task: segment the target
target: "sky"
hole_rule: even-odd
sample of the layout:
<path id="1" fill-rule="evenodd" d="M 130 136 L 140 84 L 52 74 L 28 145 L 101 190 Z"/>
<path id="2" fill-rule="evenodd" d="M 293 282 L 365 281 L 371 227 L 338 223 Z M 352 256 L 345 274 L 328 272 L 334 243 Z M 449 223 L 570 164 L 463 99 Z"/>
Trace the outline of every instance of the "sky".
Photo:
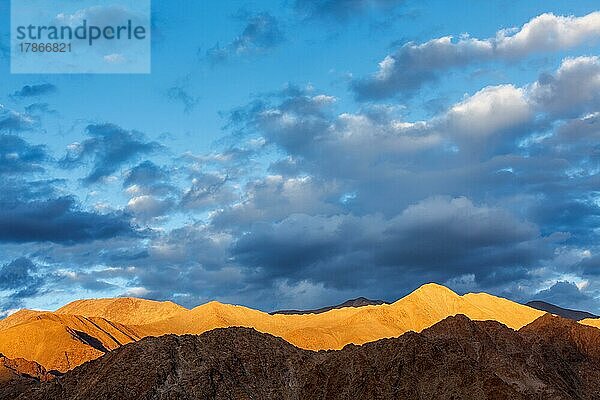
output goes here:
<path id="1" fill-rule="evenodd" d="M 10 8 L 7 1 L 0 2 L 0 317 L 21 308 L 54 309 L 75 299 L 125 296 L 174 301 L 190 308 L 213 299 L 266 310 L 325 306 L 360 296 L 394 301 L 427 282 L 441 283 L 460 293 L 483 291 L 518 301 L 543 300 L 562 306 L 600 313 L 600 13 L 597 1 L 297 0 L 203 2 L 188 0 L 152 2 L 151 74 L 10 74 Z"/>

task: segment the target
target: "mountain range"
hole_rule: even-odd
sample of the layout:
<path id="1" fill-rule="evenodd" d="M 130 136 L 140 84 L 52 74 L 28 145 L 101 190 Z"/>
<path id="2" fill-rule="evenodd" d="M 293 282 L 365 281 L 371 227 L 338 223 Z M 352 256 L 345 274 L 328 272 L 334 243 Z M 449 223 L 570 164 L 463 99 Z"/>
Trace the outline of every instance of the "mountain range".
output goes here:
<path id="1" fill-rule="evenodd" d="M 300 349 L 279 338 L 248 328 L 231 327 L 212 330 L 201 335 L 168 335 L 147 338 L 124 346 L 45 383 L 32 378 L 9 387 L 8 397 L 3 397 L 0 388 L 0 398 L 13 400 L 72 399 L 100 400 L 117 398 L 121 400 L 168 399 L 397 399 L 445 400 L 456 399 L 575 399 L 590 400 L 600 398 L 600 330 L 547 314 L 517 331 L 495 321 L 473 321 L 463 315 L 448 317 L 420 333 L 408 332 L 397 338 L 383 339 L 360 346 L 348 345 L 341 350 L 316 352 Z"/>
<path id="2" fill-rule="evenodd" d="M 101 396 L 122 387 L 133 387 L 132 398 L 191 398 L 344 398 L 341 393 L 366 393 L 359 398 L 542 398 L 599 398 L 587 382 L 600 376 L 600 319 L 587 318 L 577 322 L 550 316 L 544 311 L 484 293 L 457 294 L 442 285 L 427 284 L 392 304 L 358 299 L 325 309 L 270 314 L 240 306 L 210 302 L 189 310 L 174 303 L 130 298 L 79 300 L 52 312 L 22 310 L 0 321 L 0 399 L 16 398 L 16 394 L 33 399 L 110 398 Z M 386 390 L 393 386 L 397 392 L 366 395 L 369 385 Z M 496 397 L 476 397 L 493 389 L 499 390 Z M 318 382 L 325 377 L 330 387 L 320 388 Z M 381 369 L 374 360 L 380 360 L 387 369 Z M 532 362 L 534 369 L 526 368 Z"/>

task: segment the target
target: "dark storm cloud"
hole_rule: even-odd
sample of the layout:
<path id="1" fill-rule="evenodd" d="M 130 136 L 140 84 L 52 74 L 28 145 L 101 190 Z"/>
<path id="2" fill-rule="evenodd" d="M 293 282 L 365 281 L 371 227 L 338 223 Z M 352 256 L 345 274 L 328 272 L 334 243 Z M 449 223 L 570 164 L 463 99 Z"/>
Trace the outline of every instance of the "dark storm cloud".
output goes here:
<path id="1" fill-rule="evenodd" d="M 590 278 L 594 280 L 598 279 L 600 276 L 600 254 L 596 254 L 593 256 L 587 257 L 580 261 L 576 266 L 576 271 L 582 274 L 586 278 Z"/>
<path id="2" fill-rule="evenodd" d="M 355 15 L 359 15 L 374 9 L 379 9 L 388 10 L 404 3 L 404 0 L 295 0 L 295 7 L 300 13 L 305 15 L 310 18 L 332 18 L 340 20 L 346 20 Z"/>
<path id="3" fill-rule="evenodd" d="M 214 63 L 222 62 L 232 57 L 264 53 L 280 45 L 284 40 L 285 36 L 280 26 L 280 23 L 277 18 L 266 12 L 253 14 L 245 12 L 241 12 L 239 18 L 246 23 L 245 27 L 239 36 L 223 47 L 218 44 L 207 50 L 206 55 L 209 60 Z"/>
<path id="4" fill-rule="evenodd" d="M 534 18 L 516 30 L 501 30 L 492 38 L 480 39 L 464 36 L 457 38 L 449 36 L 433 39 L 424 43 L 406 43 L 393 53 L 388 55 L 380 62 L 378 71 L 370 76 L 354 80 L 351 85 L 357 100 L 380 100 L 396 96 L 409 97 L 418 92 L 423 85 L 436 81 L 446 71 L 456 68 L 465 68 L 471 65 L 491 61 L 512 62 L 536 53 L 553 51 L 572 48 L 582 44 L 600 39 L 600 30 L 597 25 L 597 12 L 580 17 L 566 17 L 544 14 Z"/>
<path id="5" fill-rule="evenodd" d="M 21 288 L 29 286 L 33 279 L 31 274 L 35 272 L 37 268 L 28 258 L 19 258 L 8 264 L 5 264 L 0 270 L 0 289 L 4 290 Z"/>
<path id="6" fill-rule="evenodd" d="M 92 161 L 92 170 L 83 181 L 88 184 L 96 183 L 114 173 L 121 167 L 134 161 L 144 155 L 154 153 L 163 147 L 158 142 L 148 141 L 142 133 L 137 131 L 129 131 L 113 124 L 106 123 L 102 124 L 87 125 L 86 132 L 91 138 L 87 139 L 80 143 L 75 143 L 71 145 L 66 155 L 61 161 L 61 165 L 66 168 L 72 168 L 78 166 L 87 161 Z"/>
<path id="7" fill-rule="evenodd" d="M 11 95 L 14 97 L 35 97 L 54 93 L 57 91 L 57 87 L 55 85 L 48 83 L 42 83 L 44 84 L 27 85 L 23 86 L 20 90 L 18 90 Z"/>
<path id="8" fill-rule="evenodd" d="M 397 281 L 406 274 L 428 274 L 438 281 L 444 281 L 458 274 L 474 274 L 477 283 L 488 284 L 490 280 L 499 283 L 525 277 L 527 269 L 552 256 L 552 243 L 540 236 L 537 226 L 519 220 L 502 209 L 477 206 L 466 198 L 430 198 L 409 207 L 397 216 L 387 219 L 380 215 L 369 215 L 358 217 L 350 215 L 314 216 L 295 214 L 276 223 L 257 223 L 235 243 L 233 254 L 240 263 L 258 268 L 260 272 L 257 279 L 267 282 L 280 278 L 299 280 L 306 279 L 339 288 L 355 285 L 375 270 L 385 279 Z M 347 271 L 349 275 L 340 278 L 341 271 Z"/>
<path id="9" fill-rule="evenodd" d="M 39 268 L 32 261 L 27 258 L 22 257 L 4 265 L 0 269 L 0 290 L 11 292 L 10 297 L 0 298 L 0 305 L 4 309 L 13 309 L 22 306 L 24 299 L 34 296 L 39 293 L 43 284 L 43 280 L 35 274 Z"/>
<path id="10" fill-rule="evenodd" d="M 269 292 L 282 284 L 290 290 L 308 285 L 315 290 L 329 287 L 342 293 L 357 287 L 367 291 L 376 286 L 379 293 L 394 299 L 393 294 L 432 279 L 469 290 L 490 290 L 520 299 L 529 299 L 540 286 L 560 277 L 560 271 L 567 269 L 557 250 L 595 244 L 600 207 L 593 193 L 597 184 L 597 155 L 593 146 L 598 132 L 596 126 L 598 61 L 594 56 L 564 60 L 559 70 L 525 86 L 501 85 L 484 88 L 425 121 L 406 122 L 392 109 L 364 109 L 354 113 L 335 114 L 333 97 L 293 87 L 257 98 L 230 113 L 230 128 L 239 135 L 259 135 L 285 155 L 271 164 L 271 175 L 246 184 L 243 201 L 217 211 L 212 218 L 213 229 L 233 233 L 232 258 L 244 271 L 244 282 L 259 291 Z"/>
<path id="11" fill-rule="evenodd" d="M 596 312 L 600 307 L 600 301 L 588 293 L 586 293 L 578 287 L 575 283 L 566 281 L 559 281 L 548 289 L 540 291 L 534 296 L 534 300 L 540 300 L 566 308 L 574 308 L 579 310 Z"/>
<path id="12" fill-rule="evenodd" d="M 0 175 L 9 174 L 19 174 L 31 172 L 40 172 L 44 171 L 43 163 L 49 160 L 49 156 L 46 151 L 46 147 L 42 145 L 32 145 L 19 137 L 11 135 L 0 135 Z"/>
<path id="13" fill-rule="evenodd" d="M 2 200 L 0 211 L 0 242 L 14 242 L 18 243 L 33 242 L 48 242 L 70 244 L 114 237 L 122 235 L 133 236 L 137 234 L 131 226 L 127 217 L 121 213 L 105 214 L 99 214 L 79 209 L 74 199 L 70 197 L 23 202 L 6 199 Z"/>

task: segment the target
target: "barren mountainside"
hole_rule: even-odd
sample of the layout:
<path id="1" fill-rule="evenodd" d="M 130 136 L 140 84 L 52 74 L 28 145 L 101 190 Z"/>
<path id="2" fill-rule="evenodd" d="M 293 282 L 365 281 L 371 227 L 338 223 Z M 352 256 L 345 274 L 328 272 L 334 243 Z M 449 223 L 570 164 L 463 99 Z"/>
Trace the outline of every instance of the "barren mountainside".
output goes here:
<path id="1" fill-rule="evenodd" d="M 281 339 L 246 328 L 216 329 L 198 336 L 193 335 L 152 337 L 124 346 L 79 367 L 54 381 L 37 385 L 21 394 L 17 399 L 84 399 L 95 400 L 117 398 L 122 400 L 177 399 L 436 399 L 444 400 L 457 399 L 577 399 L 590 400 L 600 398 L 600 356 L 598 349 L 600 330 L 548 315 L 517 331 L 493 321 L 472 321 L 461 315 L 447 318 L 420 333 L 409 332 L 397 338 L 381 340 L 361 346 L 350 345 L 341 350 L 316 352 L 299 349 Z"/>
<path id="2" fill-rule="evenodd" d="M 80 300 L 70 303 L 56 311 L 57 314 L 62 314 L 79 315 L 89 317 L 100 317 L 118 323 L 132 325 L 139 325 L 151 323 L 166 319 L 188 309 L 169 301 L 162 302 L 135 298 L 108 298 L 106 299 L 94 299 Z"/>
<path id="3" fill-rule="evenodd" d="M 100 357 L 108 351 L 144 337 L 171 334 L 199 334 L 217 328 L 238 326 L 251 328 L 280 337 L 298 347 L 311 350 L 340 349 L 350 343 L 361 344 L 385 338 L 397 337 L 408 331 L 420 332 L 449 316 L 463 314 L 474 320 L 495 320 L 517 330 L 544 314 L 544 312 L 501 298 L 482 293 L 460 296 L 442 285 L 426 284 L 393 304 L 366 305 L 359 307 L 343 307 L 315 314 L 288 315 L 278 314 L 273 315 L 246 307 L 210 302 L 189 310 L 172 303 L 129 298 L 84 300 L 71 303 L 54 312 L 22 310 L 0 321 L 0 352 L 11 358 L 20 357 L 37 362 L 49 370 L 67 371 L 84 362 Z"/>
<path id="4" fill-rule="evenodd" d="M 408 331 L 419 332 L 449 316 L 463 314 L 474 320 L 496 320 L 514 329 L 518 329 L 544 314 L 544 312 L 497 297 L 482 293 L 460 296 L 443 286 L 435 284 L 426 284 L 405 297 L 391 304 L 371 305 L 356 308 L 352 307 L 340 308 L 317 314 L 288 315 L 278 314 L 272 315 L 244 307 L 211 302 L 157 323 L 149 324 L 139 327 L 147 332 L 154 335 L 173 333 L 178 334 L 197 334 L 217 328 L 236 326 L 250 327 L 262 332 L 278 336 L 301 348 L 314 350 L 329 349 L 340 349 L 350 343 L 361 344 L 383 338 L 396 337 Z"/>
<path id="5" fill-rule="evenodd" d="M 57 377 L 54 374 L 47 372 L 43 367 L 36 363 L 21 358 L 13 359 L 9 359 L 0 353 L 0 399 L 14 399 L 24 392 L 31 388 L 38 386 L 40 382 L 47 382 Z"/>
<path id="6" fill-rule="evenodd" d="M 43 312 L 32 313 L 28 312 L 21 314 L 14 314 L 5 321 L 7 328 L 0 330 L 0 352 L 10 358 L 23 358 L 39 363 L 49 370 L 55 370 L 64 372 L 92 359 L 99 357 L 109 351 L 130 342 L 138 340 L 144 336 L 136 329 L 101 318 Z"/>

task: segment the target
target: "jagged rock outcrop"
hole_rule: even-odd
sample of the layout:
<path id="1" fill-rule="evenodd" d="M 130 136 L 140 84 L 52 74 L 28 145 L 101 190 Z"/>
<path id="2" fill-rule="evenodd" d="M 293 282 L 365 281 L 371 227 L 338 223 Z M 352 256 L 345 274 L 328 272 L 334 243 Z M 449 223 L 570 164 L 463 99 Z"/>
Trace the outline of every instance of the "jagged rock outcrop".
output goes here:
<path id="1" fill-rule="evenodd" d="M 50 373 L 37 363 L 20 358 L 12 359 L 6 357 L 0 353 L 0 399 L 13 399 L 17 397 L 22 393 L 27 391 L 28 389 L 38 387 L 41 382 L 48 382 L 56 378 L 56 374 Z"/>

